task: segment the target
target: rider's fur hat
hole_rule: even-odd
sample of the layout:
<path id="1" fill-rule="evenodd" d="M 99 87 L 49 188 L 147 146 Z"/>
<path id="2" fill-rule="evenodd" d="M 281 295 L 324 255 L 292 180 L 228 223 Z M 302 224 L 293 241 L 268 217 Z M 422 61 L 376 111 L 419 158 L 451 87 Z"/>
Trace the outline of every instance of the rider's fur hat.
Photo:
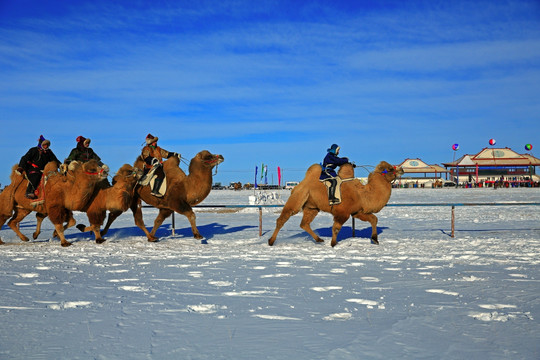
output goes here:
<path id="1" fill-rule="evenodd" d="M 89 146 L 89 145 L 91 141 L 91 139 L 89 138 L 85 138 L 82 136 L 78 136 L 76 139 L 77 143 L 81 143 L 85 145 L 85 146 Z"/>
<path id="2" fill-rule="evenodd" d="M 327 152 L 334 154 L 337 154 L 339 152 L 340 148 L 337 144 L 332 144 L 330 148 L 326 150 L 328 151 Z"/>
<path id="3" fill-rule="evenodd" d="M 158 137 L 154 137 L 153 135 L 149 134 L 148 134 L 146 138 L 146 144 L 149 145 L 158 141 Z"/>
<path id="4" fill-rule="evenodd" d="M 40 138 L 38 140 L 38 147 L 41 148 L 42 148 L 42 145 L 46 145 L 50 146 L 50 141 L 46 139 L 45 139 L 43 135 L 40 135 Z"/>

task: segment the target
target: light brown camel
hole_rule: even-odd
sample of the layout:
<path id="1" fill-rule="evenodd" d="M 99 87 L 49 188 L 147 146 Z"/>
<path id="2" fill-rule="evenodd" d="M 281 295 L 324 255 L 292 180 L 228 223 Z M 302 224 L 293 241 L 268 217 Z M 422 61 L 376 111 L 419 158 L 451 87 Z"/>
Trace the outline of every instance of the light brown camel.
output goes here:
<path id="1" fill-rule="evenodd" d="M 112 186 L 107 182 L 99 182 L 94 192 L 94 196 L 89 204 L 84 210 L 91 225 L 87 227 L 81 223 L 76 226 L 81 232 L 92 231 L 94 232 L 96 243 L 102 243 L 106 240 L 101 237 L 107 232 L 110 226 L 115 219 L 130 208 L 133 198 L 136 186 L 142 175 L 142 170 L 136 168 L 128 164 L 124 164 L 117 172 L 112 181 Z M 110 221 L 101 233 L 100 228 L 107 216 L 108 210 Z"/>
<path id="2" fill-rule="evenodd" d="M 36 212 L 37 224 L 35 232 L 33 234 L 33 239 L 37 239 L 40 232 L 42 222 L 47 216 L 47 210 L 43 200 L 34 200 L 28 199 L 25 195 L 28 182 L 24 175 L 14 171 L 19 165 L 14 165 L 10 176 L 11 182 L 0 195 L 0 227 L 4 224 L 7 219 L 11 217 L 8 223 L 8 225 L 17 235 L 22 241 L 29 241 L 28 237 L 21 233 L 19 228 L 19 224 L 26 216 L 32 212 Z M 44 169 L 44 180 L 52 174 L 57 173 L 58 167 L 58 163 L 54 162 L 49 162 Z M 75 221 L 72 216 L 72 212 L 68 212 L 64 220 L 67 224 L 65 228 L 75 225 Z M 0 239 L 0 244 L 4 243 Z"/>
<path id="3" fill-rule="evenodd" d="M 276 239 L 278 233 L 289 218 L 298 212 L 303 211 L 303 216 L 300 227 L 310 234 L 316 242 L 324 242 L 311 228 L 310 224 L 320 210 L 333 214 L 334 222 L 332 229 L 332 247 L 337 244 L 337 236 L 343 225 L 351 215 L 360 220 L 370 222 L 372 229 L 372 242 L 378 244 L 376 225 L 378 221 L 377 217 L 373 214 L 379 212 L 387 203 L 391 194 L 391 182 L 404 173 L 402 167 L 396 168 L 383 160 L 369 176 L 367 185 L 363 185 L 357 178 L 341 183 L 341 203 L 333 206 L 329 204 L 326 186 L 319 179 L 322 167 L 316 163 L 307 170 L 304 180 L 293 189 L 279 217 L 276 221 L 276 227 L 268 243 L 271 247 Z M 354 169 L 352 164 L 346 164 L 341 167 L 338 175 L 343 179 L 354 178 Z"/>
<path id="4" fill-rule="evenodd" d="M 49 178 L 45 185 L 44 191 L 45 197 L 45 206 L 50 220 L 54 226 L 57 234 L 61 241 L 61 245 L 65 247 L 72 244 L 65 239 L 63 223 L 71 211 L 83 211 L 91 199 L 96 186 L 106 175 L 95 160 L 91 160 L 82 164 L 75 161 L 70 163 L 68 172 L 64 175 L 57 173 L 53 173 Z"/>
<path id="5" fill-rule="evenodd" d="M 205 149 L 196 155 L 191 161 L 189 167 L 189 173 L 187 176 L 183 170 L 179 168 L 179 158 L 175 156 L 169 158 L 163 163 L 163 167 L 166 177 L 167 189 L 164 197 L 158 198 L 151 194 L 150 186 L 140 186 L 136 188 L 136 194 L 131 206 L 136 224 L 140 229 L 144 231 L 149 241 L 152 242 L 158 239 L 155 235 L 156 231 L 166 218 L 175 212 L 186 216 L 190 223 L 193 234 L 196 239 L 203 239 L 196 226 L 196 216 L 191 207 L 203 201 L 211 191 L 212 183 L 212 172 L 214 167 L 224 161 L 223 155 L 214 155 Z M 159 213 L 154 222 L 153 229 L 149 233 L 144 224 L 141 206 L 141 200 L 150 205 L 159 209 Z M 143 169 L 143 161 L 139 156 L 133 166 Z"/>

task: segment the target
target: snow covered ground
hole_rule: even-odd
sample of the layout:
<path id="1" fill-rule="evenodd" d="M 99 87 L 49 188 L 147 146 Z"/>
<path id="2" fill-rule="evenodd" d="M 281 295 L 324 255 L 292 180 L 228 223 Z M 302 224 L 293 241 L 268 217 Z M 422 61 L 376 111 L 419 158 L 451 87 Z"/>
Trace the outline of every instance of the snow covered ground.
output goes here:
<path id="1" fill-rule="evenodd" d="M 280 208 L 263 209 L 263 237 L 259 237 L 259 217 L 257 209 L 197 209 L 198 230 L 206 237 L 207 245 L 193 238 L 186 218 L 176 215 L 176 235 L 172 237 L 170 219 L 158 231 L 161 242 L 148 243 L 127 212 L 117 220 L 103 245 L 94 244 L 92 235 L 69 228 L 67 238 L 75 244 L 62 249 L 57 239 L 50 239 L 53 227 L 47 219 L 41 236 L 35 241 L 23 244 L 6 225 L 1 229 L 0 236 L 7 244 L 0 247 L 0 359 L 415 359 L 540 359 L 540 208 L 536 206 L 456 206 L 456 237 L 450 238 L 451 208 L 447 207 L 385 207 L 379 214 L 379 246 L 369 244 L 370 229 L 367 223 L 356 222 L 356 238 L 351 238 L 351 221 L 344 224 L 337 247 L 330 248 L 332 218 L 327 214 L 319 214 L 312 226 L 327 242 L 317 245 L 299 226 L 301 215 L 296 215 L 284 226 L 273 248 L 267 245 Z M 395 189 L 389 203 L 540 202 L 540 189 Z M 213 191 L 203 204 L 247 204 L 252 191 Z M 31 214 L 20 227 L 30 237 L 36 222 Z M 144 209 L 146 225 L 151 228 L 156 209 Z M 77 221 L 87 223 L 85 214 L 76 213 Z M 285 201 L 289 191 L 282 191 L 281 198 Z"/>

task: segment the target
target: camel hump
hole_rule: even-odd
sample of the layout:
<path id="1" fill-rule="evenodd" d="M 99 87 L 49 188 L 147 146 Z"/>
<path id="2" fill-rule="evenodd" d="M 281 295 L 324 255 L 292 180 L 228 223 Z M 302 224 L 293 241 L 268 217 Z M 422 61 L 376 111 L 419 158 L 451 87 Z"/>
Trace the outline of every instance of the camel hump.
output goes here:
<path id="1" fill-rule="evenodd" d="M 18 167 L 18 164 L 14 164 L 16 165 L 13 165 L 12 170 L 10 176 L 11 183 L 13 183 L 20 180 L 20 178 L 24 175 L 17 172 L 16 171 Z"/>
<path id="2" fill-rule="evenodd" d="M 321 165 L 317 164 L 313 164 L 308 168 L 306 172 L 305 179 L 311 179 L 315 178 L 318 180 L 321 174 L 322 170 L 322 169 Z"/>
<path id="3" fill-rule="evenodd" d="M 173 156 L 165 160 L 163 164 L 163 169 L 167 178 L 167 182 L 178 181 L 182 181 L 186 176 L 185 172 L 179 167 L 180 160 L 177 156 Z"/>

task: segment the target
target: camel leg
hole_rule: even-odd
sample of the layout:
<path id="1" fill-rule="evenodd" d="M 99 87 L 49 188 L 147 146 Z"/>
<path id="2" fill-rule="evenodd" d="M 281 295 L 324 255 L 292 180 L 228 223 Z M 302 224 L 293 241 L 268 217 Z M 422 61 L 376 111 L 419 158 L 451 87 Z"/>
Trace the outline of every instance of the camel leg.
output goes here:
<path id="1" fill-rule="evenodd" d="M 10 214 L 0 214 L 0 230 L 2 226 L 3 226 L 7 219 L 11 217 L 12 215 L 12 213 L 8 213 Z M 4 244 L 0 237 L 0 245 Z"/>
<path id="2" fill-rule="evenodd" d="M 158 240 L 158 238 L 150 234 L 146 228 L 144 224 L 142 210 L 142 209 L 139 202 L 134 201 L 132 205 L 131 204 L 131 209 L 133 213 L 135 224 L 145 233 L 147 237 L 149 242 L 154 242 Z"/>
<path id="3" fill-rule="evenodd" d="M 348 217 L 342 216 L 334 216 L 334 223 L 332 229 L 332 239 L 331 246 L 333 247 L 338 244 L 337 243 L 337 237 L 344 223 L 347 221 Z"/>
<path id="4" fill-rule="evenodd" d="M 151 232 L 150 233 L 151 236 L 155 237 L 155 234 L 157 230 L 161 225 L 165 219 L 169 217 L 173 212 L 173 210 L 165 209 L 159 209 L 159 213 L 154 222 L 154 226 Z"/>
<path id="5" fill-rule="evenodd" d="M 274 243 L 280 230 L 288 220 L 292 216 L 296 214 L 301 211 L 308 198 L 309 194 L 307 191 L 301 191 L 304 189 L 295 189 L 287 201 L 282 210 L 280 215 L 276 221 L 276 226 L 274 231 L 271 237 L 268 242 L 269 246 L 273 246 Z M 311 235 L 314 237 L 316 241 L 316 236 Z"/>
<path id="6" fill-rule="evenodd" d="M 50 221 L 52 222 L 55 228 L 55 232 L 60 239 L 62 247 L 66 247 L 72 245 L 72 244 L 65 239 L 64 232 L 64 222 L 68 221 L 67 227 L 72 226 L 75 222 L 72 216 L 72 212 L 66 209 L 61 206 L 52 206 L 46 210 L 48 211 Z"/>
<path id="7" fill-rule="evenodd" d="M 100 226 L 98 225 L 92 225 L 91 228 L 94 234 L 95 238 L 95 242 L 98 244 L 100 244 L 106 241 L 104 238 L 102 238 L 100 231 Z"/>
<path id="8" fill-rule="evenodd" d="M 110 211 L 108 215 L 107 222 L 103 230 L 101 230 L 101 236 L 105 236 L 113 222 L 122 214 L 122 212 L 116 211 Z"/>
<path id="9" fill-rule="evenodd" d="M 316 242 L 324 242 L 324 240 L 317 235 L 311 228 L 310 225 L 313 220 L 318 214 L 319 210 L 317 209 L 312 209 L 304 208 L 303 213 L 303 217 L 301 222 L 300 227 L 311 235 Z"/>
<path id="10" fill-rule="evenodd" d="M 196 226 L 196 216 L 192 209 L 181 214 L 187 217 L 190 223 L 192 231 L 193 234 L 195 239 L 203 239 L 203 237 L 199 232 Z"/>
<path id="11" fill-rule="evenodd" d="M 47 215 L 40 213 L 36 213 L 36 218 L 37 222 L 36 225 L 36 229 L 34 233 L 33 234 L 33 238 L 35 241 L 38 237 L 41 231 L 41 226 L 43 221 L 47 216 Z"/>
<path id="12" fill-rule="evenodd" d="M 8 222 L 8 226 L 13 230 L 22 241 L 30 241 L 28 240 L 30 239 L 20 232 L 19 228 L 19 224 L 31 211 L 20 208 L 17 208 L 14 212 L 13 216 L 12 217 Z"/>
<path id="13" fill-rule="evenodd" d="M 372 228 L 372 234 L 371 239 L 373 244 L 379 244 L 378 239 L 377 228 L 378 218 L 373 214 L 367 214 L 357 213 L 354 217 L 363 221 L 369 222 L 371 224 Z"/>
<path id="14" fill-rule="evenodd" d="M 73 244 L 69 242 L 65 239 L 64 232 L 64 227 L 62 223 L 59 224 L 54 224 L 57 236 L 60 238 L 62 248 L 63 247 L 67 247 Z"/>
<path id="15" fill-rule="evenodd" d="M 64 231 L 69 228 L 75 225 L 76 223 L 76 221 L 73 216 L 73 212 L 71 211 L 66 210 L 67 212 L 65 215 L 64 222 L 66 222 L 66 225 L 63 226 Z M 53 238 L 59 237 L 58 236 L 57 232 L 55 229 L 53 232 Z"/>

